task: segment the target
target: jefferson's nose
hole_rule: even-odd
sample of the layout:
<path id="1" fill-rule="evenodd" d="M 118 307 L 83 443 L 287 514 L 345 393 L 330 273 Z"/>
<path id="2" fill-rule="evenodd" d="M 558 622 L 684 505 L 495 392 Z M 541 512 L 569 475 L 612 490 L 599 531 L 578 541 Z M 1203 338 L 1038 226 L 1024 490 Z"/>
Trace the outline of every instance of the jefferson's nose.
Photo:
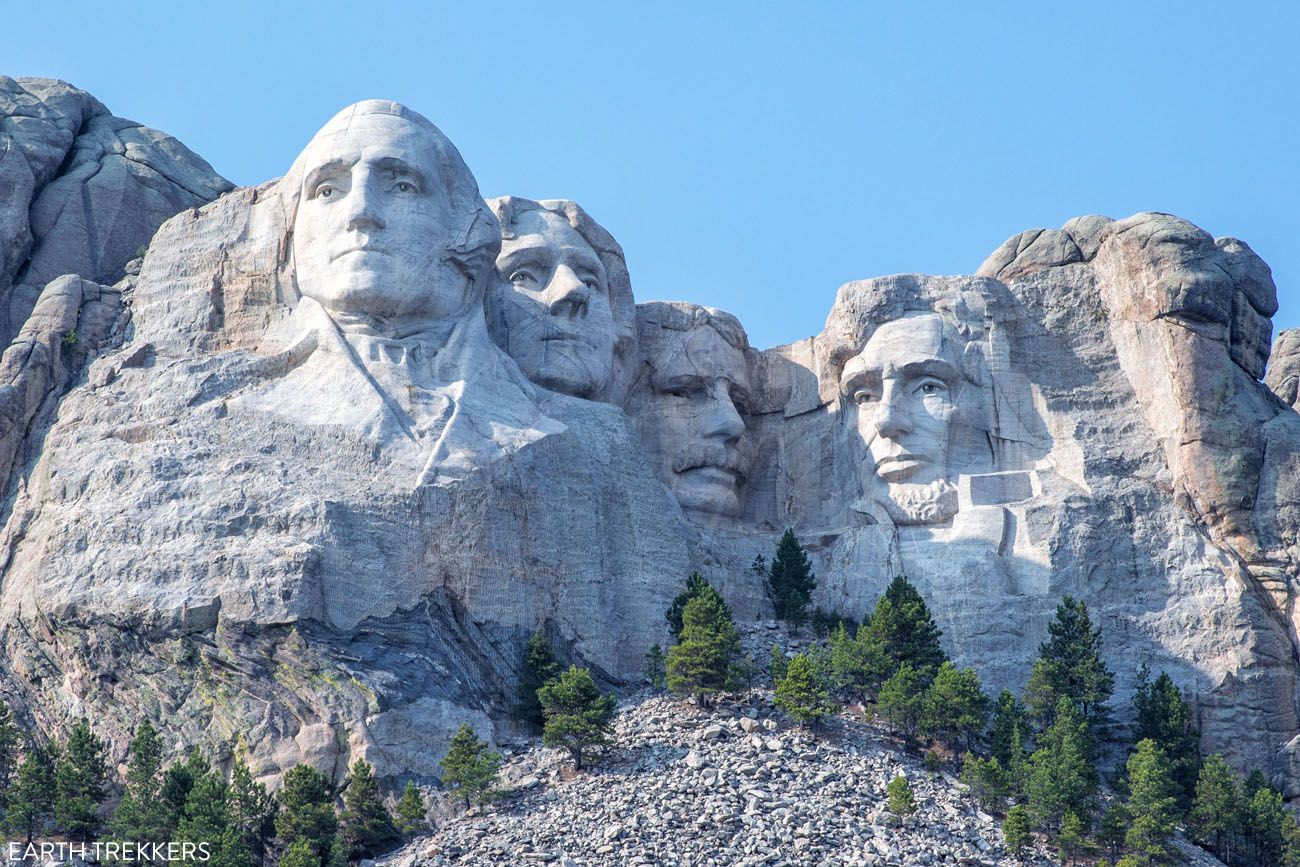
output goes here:
<path id="1" fill-rule="evenodd" d="M 912 428 L 911 413 L 898 405 L 902 396 L 890 385 L 886 383 L 880 402 L 875 411 L 873 422 L 879 434 L 888 439 L 896 439 L 910 432 Z"/>
<path id="2" fill-rule="evenodd" d="M 703 436 L 720 438 L 729 444 L 738 441 L 745 431 L 744 421 L 737 409 L 730 393 L 730 385 L 724 381 L 716 384 L 709 390 L 709 405 L 706 411 L 701 430 Z"/>
<path id="3" fill-rule="evenodd" d="M 555 269 L 550 283 L 547 288 L 548 308 L 551 315 L 574 318 L 587 315 L 590 291 L 585 282 L 567 265 L 560 264 Z"/>
<path id="4" fill-rule="evenodd" d="M 369 183 L 364 181 L 355 185 L 345 198 L 345 226 L 350 232 L 365 229 L 382 229 L 386 225 L 379 206 L 378 196 Z"/>

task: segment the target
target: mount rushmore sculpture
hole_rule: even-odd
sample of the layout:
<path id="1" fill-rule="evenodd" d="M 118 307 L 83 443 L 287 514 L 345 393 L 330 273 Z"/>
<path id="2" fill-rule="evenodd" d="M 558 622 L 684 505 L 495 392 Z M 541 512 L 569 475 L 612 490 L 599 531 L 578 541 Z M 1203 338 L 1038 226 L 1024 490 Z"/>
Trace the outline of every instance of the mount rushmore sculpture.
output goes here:
<path id="1" fill-rule="evenodd" d="M 908 574 L 931 602 L 950 653 L 994 688 L 1020 687 L 1062 594 L 1084 598 L 1105 630 L 1107 653 L 1125 677 L 1142 661 L 1169 671 L 1193 698 L 1206 747 L 1268 770 L 1300 794 L 1296 595 L 1300 416 L 1262 384 L 1276 297 L 1267 267 L 1241 241 L 1211 237 L 1174 216 L 1090 217 L 1016 236 L 969 277 L 890 276 L 842 286 L 820 335 L 759 352 L 731 314 L 685 302 L 637 303 L 617 241 L 575 202 L 483 197 L 459 152 L 428 119 L 397 103 L 370 100 L 346 108 L 324 126 L 280 180 L 228 192 L 213 179 L 200 204 L 182 201 L 125 273 L 78 271 L 44 285 L 3 358 L 4 525 L 0 533 L 0 679 L 5 697 L 39 727 L 84 713 L 122 749 L 139 718 L 160 722 L 175 750 L 202 743 L 220 759 L 240 752 L 267 777 L 303 760 L 335 773 L 364 756 L 385 776 L 434 778 L 448 733 L 463 721 L 508 736 L 524 642 L 537 629 L 613 687 L 637 683 L 644 651 L 667 637 L 663 613 L 691 570 L 704 572 L 744 619 L 772 616 L 750 562 L 792 526 L 816 563 L 818 606 L 860 618 L 895 574 Z M 24 128 L 3 126 L 5 152 L 23 147 Z M 55 85 L 3 82 L 39 95 Z"/>

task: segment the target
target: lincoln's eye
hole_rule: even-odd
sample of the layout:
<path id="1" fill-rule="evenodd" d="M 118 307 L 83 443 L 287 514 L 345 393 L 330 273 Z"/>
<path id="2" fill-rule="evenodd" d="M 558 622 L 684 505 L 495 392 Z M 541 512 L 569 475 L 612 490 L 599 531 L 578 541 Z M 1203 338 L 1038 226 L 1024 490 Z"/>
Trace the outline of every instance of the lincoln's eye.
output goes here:
<path id="1" fill-rule="evenodd" d="M 947 393 L 947 387 L 942 383 L 935 381 L 928 381 L 921 384 L 916 391 L 924 396 L 941 395 Z"/>

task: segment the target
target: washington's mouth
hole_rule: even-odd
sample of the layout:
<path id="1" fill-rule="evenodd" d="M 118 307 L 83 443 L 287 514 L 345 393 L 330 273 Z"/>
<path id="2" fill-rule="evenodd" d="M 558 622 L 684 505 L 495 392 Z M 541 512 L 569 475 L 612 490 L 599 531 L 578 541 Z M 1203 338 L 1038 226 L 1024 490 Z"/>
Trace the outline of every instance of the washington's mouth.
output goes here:
<path id="1" fill-rule="evenodd" d="M 383 248 L 376 245 L 362 245 L 364 246 L 350 248 L 336 254 L 331 257 L 331 262 L 353 254 L 385 254 L 388 252 Z"/>

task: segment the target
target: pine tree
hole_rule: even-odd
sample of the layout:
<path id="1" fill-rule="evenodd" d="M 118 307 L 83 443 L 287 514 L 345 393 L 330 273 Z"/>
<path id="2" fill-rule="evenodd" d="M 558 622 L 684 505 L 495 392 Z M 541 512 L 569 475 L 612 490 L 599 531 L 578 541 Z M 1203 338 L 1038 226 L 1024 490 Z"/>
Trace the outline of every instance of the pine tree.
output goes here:
<path id="1" fill-rule="evenodd" d="M 712 598 L 726 613 L 728 620 L 733 618 L 732 611 L 718 591 L 699 573 L 692 573 L 687 580 L 686 588 L 674 598 L 673 602 L 665 614 L 665 618 L 675 639 L 679 639 L 684 625 L 684 614 L 686 606 L 694 599 L 704 597 Z"/>
<path id="2" fill-rule="evenodd" d="M 1110 802 L 1100 821 L 1096 839 L 1098 843 L 1110 858 L 1115 859 L 1119 858 L 1123 850 L 1131 818 L 1126 805 L 1120 799 L 1116 798 Z"/>
<path id="3" fill-rule="evenodd" d="M 397 804 L 396 815 L 396 823 L 399 830 L 404 835 L 409 838 L 428 830 L 428 804 L 423 794 L 413 781 L 408 781 Z"/>
<path id="4" fill-rule="evenodd" d="M 240 862 L 246 867 L 252 861 L 243 840 L 238 834 L 232 834 L 229 805 L 229 789 L 218 773 L 210 769 L 200 775 L 189 775 L 185 801 L 177 811 L 179 818 L 174 836 L 177 841 L 207 844 L 209 855 L 208 863 L 233 864 Z"/>
<path id="5" fill-rule="evenodd" d="M 1137 749 L 1127 761 L 1129 828 L 1125 837 L 1125 844 L 1141 862 L 1157 864 L 1167 863 L 1170 859 L 1169 840 L 1173 833 L 1179 816 L 1176 785 L 1171 775 L 1168 760 L 1158 745 L 1152 739 L 1144 739 L 1137 744 Z"/>
<path id="6" fill-rule="evenodd" d="M 1061 828 L 1056 841 L 1059 857 L 1062 863 L 1066 867 L 1075 863 L 1075 858 L 1085 850 L 1087 842 L 1086 827 L 1081 818 L 1073 812 L 1067 812 L 1062 821 Z"/>
<path id="7" fill-rule="evenodd" d="M 773 643 L 770 648 L 769 661 L 769 673 L 771 676 L 774 684 L 782 679 L 786 676 L 789 661 L 782 647 L 778 643 Z"/>
<path id="8" fill-rule="evenodd" d="M 211 766 L 203 755 L 195 748 L 184 762 L 178 762 L 167 768 L 162 777 L 161 797 L 164 805 L 166 818 L 164 829 L 164 837 L 170 839 L 186 816 L 185 807 L 194 784 L 212 771 Z"/>
<path id="9" fill-rule="evenodd" d="M 479 740 L 468 723 L 463 723 L 452 737 L 448 752 L 441 763 L 443 784 L 462 797 L 466 809 L 484 797 L 495 783 L 502 761 L 501 753 L 489 750 L 487 742 Z"/>
<path id="10" fill-rule="evenodd" d="M 94 735 L 85 720 L 79 720 L 71 729 L 55 770 L 55 794 L 54 813 L 56 822 L 62 830 L 75 840 L 87 842 L 94 837 L 102 824 L 100 809 L 105 799 L 108 776 L 104 743 Z"/>
<path id="11" fill-rule="evenodd" d="M 168 832 L 169 810 L 162 798 L 162 777 L 161 772 L 162 748 L 156 731 L 147 720 L 137 727 L 129 748 L 129 757 L 125 791 L 117 807 L 111 824 L 114 835 L 120 839 L 144 842 L 166 842 Z"/>
<path id="12" fill-rule="evenodd" d="M 1010 787 L 1006 771 L 996 757 L 982 758 L 968 754 L 963 764 L 961 781 L 969 787 L 971 794 L 986 812 L 1000 815 L 1006 810 L 1006 798 L 1010 795 Z"/>
<path id="13" fill-rule="evenodd" d="M 899 775 L 892 779 L 886 788 L 889 810 L 897 816 L 907 816 L 916 811 L 916 805 L 914 793 L 906 777 Z"/>
<path id="14" fill-rule="evenodd" d="M 313 846 L 311 841 L 306 838 L 298 837 L 293 840 L 279 860 L 278 867 L 322 867 L 322 863 Z"/>
<path id="15" fill-rule="evenodd" d="M 305 840 L 315 861 L 308 867 L 320 867 L 329 856 L 337 834 L 337 818 L 333 807 L 334 791 L 330 780 L 321 772 L 307 765 L 298 764 L 286 773 L 278 795 L 282 808 L 275 818 L 274 823 L 277 836 L 290 845 L 283 858 L 288 858 L 299 840 Z"/>
<path id="16" fill-rule="evenodd" d="M 1056 611 L 1054 621 L 1049 624 L 1049 640 L 1039 646 L 1039 658 L 1034 664 L 1026 692 L 1029 713 L 1041 732 L 1050 726 L 1061 698 L 1070 698 L 1088 726 L 1088 754 L 1091 760 L 1105 736 L 1110 719 L 1109 701 L 1114 685 L 1114 677 L 1100 657 L 1101 629 L 1093 628 L 1085 603 L 1066 594 Z"/>
<path id="17" fill-rule="evenodd" d="M 8 802 L 4 821 L 6 832 L 29 843 L 47 828 L 52 817 L 54 805 L 54 765 L 50 750 L 30 744 L 17 771 L 16 777 L 8 792 Z"/>
<path id="18" fill-rule="evenodd" d="M 1028 805 L 1036 826 L 1057 832 L 1066 813 L 1072 812 L 1082 818 L 1091 815 L 1098 784 L 1098 773 L 1087 757 L 1087 725 L 1070 699 L 1062 697 L 1052 725 L 1039 738 L 1039 747 L 1031 758 L 1027 785 Z"/>
<path id="19" fill-rule="evenodd" d="M 865 627 L 871 637 L 893 660 L 896 665 L 908 662 L 927 684 L 946 657 L 940 645 L 941 630 L 936 626 L 927 605 L 915 588 L 903 575 L 895 577 L 877 604 Z"/>
<path id="20" fill-rule="evenodd" d="M 1003 831 L 1007 850 L 1015 854 L 1022 853 L 1030 844 L 1032 827 L 1029 813 L 1025 805 L 1016 805 L 1009 810 L 1003 824 Z"/>
<path id="21" fill-rule="evenodd" d="M 538 692 L 546 719 L 543 735 L 544 745 L 564 748 L 569 751 L 577 769 L 581 770 L 584 753 L 608 743 L 608 734 L 616 705 L 614 695 L 600 693 L 588 669 L 571 666 L 569 670 L 542 687 Z"/>
<path id="22" fill-rule="evenodd" d="M 1025 718 L 1023 709 L 1011 691 L 1004 688 L 999 695 L 994 709 L 990 737 L 990 752 L 1004 768 L 1009 768 L 1013 763 L 1013 747 L 1018 735 L 1023 745 L 1025 730 Z"/>
<path id="23" fill-rule="evenodd" d="M 907 662 L 903 662 L 892 677 L 881 686 L 877 707 L 878 711 L 890 724 L 910 744 L 916 736 L 925 708 L 925 688 L 922 675 Z"/>
<path id="24" fill-rule="evenodd" d="M 822 678 L 818 674 L 814 664 L 805 654 L 796 654 L 788 663 L 786 674 L 775 686 L 775 703 L 802 724 L 816 724 L 824 717 L 835 712 L 836 707 Z"/>
<path id="25" fill-rule="evenodd" d="M 779 619 L 796 622 L 803 619 L 816 585 L 816 580 L 808 557 L 791 529 L 787 529 L 778 543 L 775 556 L 771 563 L 768 579 L 768 593 Z"/>
<path id="26" fill-rule="evenodd" d="M 1285 823 L 1288 817 L 1281 793 L 1265 785 L 1255 791 L 1245 806 L 1243 849 L 1253 857 L 1252 863 L 1263 865 L 1281 865 L 1285 851 Z"/>
<path id="27" fill-rule="evenodd" d="M 338 832 L 347 850 L 350 860 L 379 853 L 398 840 L 400 836 L 386 807 L 371 765 L 362 759 L 357 759 L 351 766 L 346 787 L 343 792 L 344 808 L 339 818 Z"/>
<path id="28" fill-rule="evenodd" d="M 734 664 L 742 648 L 729 609 L 713 596 L 702 594 L 688 601 L 683 613 L 683 626 L 679 642 L 668 650 L 666 663 L 668 688 L 675 693 L 691 695 L 701 707 L 710 707 L 717 693 L 737 689 L 740 683 Z"/>
<path id="29" fill-rule="evenodd" d="M 841 623 L 831 637 L 831 669 L 833 680 L 837 687 L 861 695 L 864 703 L 875 701 L 881 686 L 896 670 L 896 663 L 886 651 L 879 638 L 866 625 L 858 627 L 851 639 L 845 625 Z"/>
<path id="30" fill-rule="evenodd" d="M 1134 743 L 1147 739 L 1153 740 L 1168 757 L 1171 773 L 1178 788 L 1179 807 L 1184 811 L 1189 808 L 1195 795 L 1196 783 L 1200 767 L 1199 734 L 1193 724 L 1192 708 L 1166 673 L 1161 673 L 1152 683 L 1149 667 L 1144 664 L 1140 669 L 1133 700 L 1136 719 L 1134 734 Z"/>
<path id="31" fill-rule="evenodd" d="M 558 676 L 561 670 L 552 647 L 542 632 L 536 632 L 530 637 L 525 650 L 523 660 L 524 674 L 520 684 L 517 711 L 518 718 L 540 728 L 545 723 L 536 691 L 546 683 Z"/>
<path id="32" fill-rule="evenodd" d="M 978 675 L 973 668 L 958 669 L 951 661 L 943 661 L 926 693 L 920 730 L 925 734 L 936 737 L 955 749 L 961 744 L 969 751 L 972 742 L 984 729 L 988 716 L 988 697 L 984 694 Z"/>
<path id="33" fill-rule="evenodd" d="M 644 677 L 654 689 L 659 690 L 666 688 L 666 661 L 661 646 L 656 643 L 650 648 L 645 657 Z"/>
<path id="34" fill-rule="evenodd" d="M 1188 817 L 1188 823 L 1194 839 L 1214 853 L 1223 861 L 1231 863 L 1236 840 L 1243 830 L 1242 795 L 1235 773 L 1220 755 L 1214 754 L 1205 760 L 1199 774 L 1192 808 Z"/>
<path id="35" fill-rule="evenodd" d="M 274 833 L 274 821 L 278 806 L 274 797 L 269 794 L 265 785 L 254 780 L 248 765 L 241 759 L 237 758 L 232 768 L 228 791 L 230 824 L 240 835 L 251 860 L 255 864 L 263 863 L 271 839 Z"/>
<path id="36" fill-rule="evenodd" d="M 0 812 L 2 812 L 7 800 L 8 790 L 14 778 L 21 746 L 21 731 L 15 723 L 11 710 L 6 704 L 0 701 Z"/>

